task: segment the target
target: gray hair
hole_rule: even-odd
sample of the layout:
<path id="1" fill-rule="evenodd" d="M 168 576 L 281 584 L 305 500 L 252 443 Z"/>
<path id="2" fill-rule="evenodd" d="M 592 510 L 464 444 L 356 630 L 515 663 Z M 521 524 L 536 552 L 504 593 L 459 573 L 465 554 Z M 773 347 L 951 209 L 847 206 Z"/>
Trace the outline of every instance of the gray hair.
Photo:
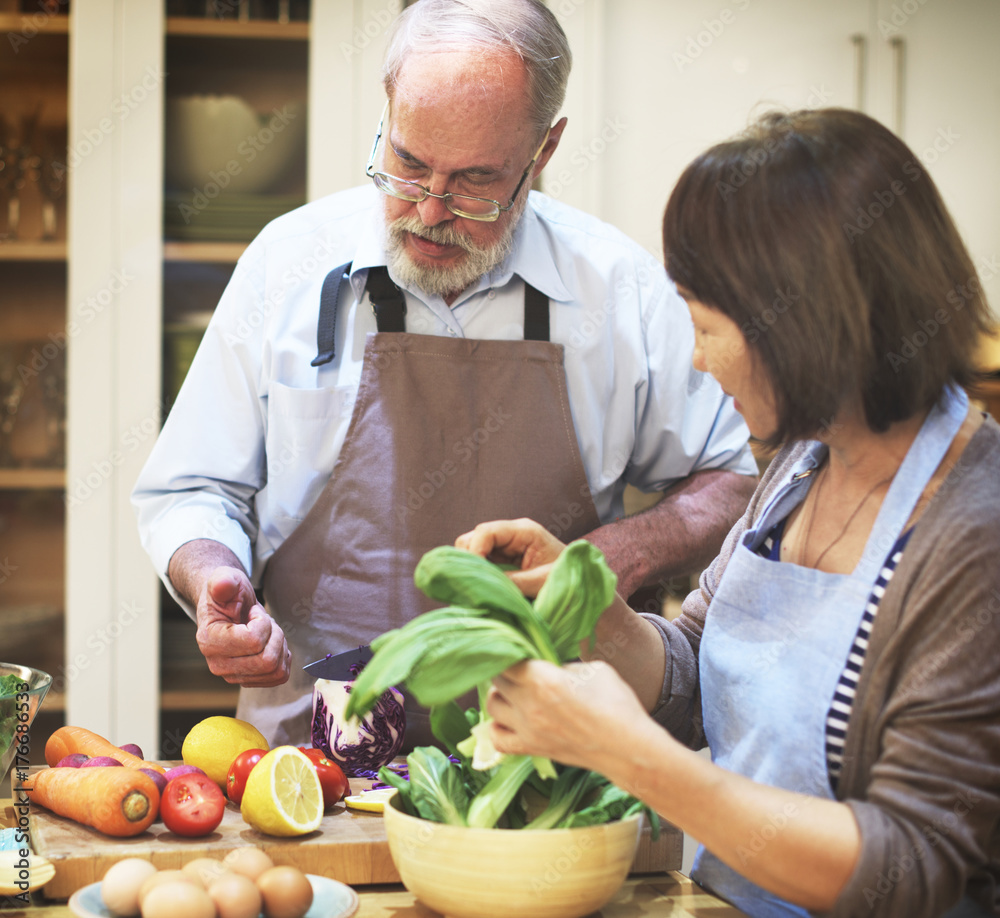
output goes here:
<path id="1" fill-rule="evenodd" d="M 383 69 L 383 79 L 387 95 L 391 98 L 399 72 L 407 55 L 412 52 L 475 45 L 512 51 L 522 59 L 527 70 L 529 91 L 529 104 L 537 137 L 541 137 L 554 120 L 563 103 L 572 60 L 567 38 L 553 13 L 539 0 L 417 0 L 395 19 L 391 28 Z"/>

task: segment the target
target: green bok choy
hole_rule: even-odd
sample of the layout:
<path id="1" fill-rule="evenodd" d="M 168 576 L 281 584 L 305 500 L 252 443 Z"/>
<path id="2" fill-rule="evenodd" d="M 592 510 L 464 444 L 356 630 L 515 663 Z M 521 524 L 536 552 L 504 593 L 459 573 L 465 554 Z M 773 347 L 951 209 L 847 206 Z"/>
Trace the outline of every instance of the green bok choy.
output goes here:
<path id="1" fill-rule="evenodd" d="M 492 678 L 524 659 L 541 659 L 560 665 L 578 657 L 581 640 L 593 640 L 597 620 L 614 599 L 616 579 L 598 548 L 580 539 L 568 545 L 556 562 L 534 602 L 530 602 L 496 565 L 470 552 L 446 546 L 430 550 L 420 561 L 413 576 L 417 586 L 431 598 L 447 604 L 379 637 L 372 644 L 374 655 L 353 684 L 345 714 L 363 716 L 387 688 L 403 684 L 421 705 L 430 708 L 433 734 L 451 751 L 452 759 L 437 747 L 419 747 L 408 756 L 409 781 L 384 768 L 379 777 L 399 790 L 405 811 L 428 820 L 479 827 L 548 828 L 593 824 L 646 810 L 656 830 L 657 820 L 647 808 L 597 774 L 525 756 L 501 756 L 492 749 L 483 702 Z M 479 691 L 480 708 L 461 712 L 456 700 L 475 687 Z M 530 796 L 543 807 L 541 814 L 529 814 L 525 799 Z"/>

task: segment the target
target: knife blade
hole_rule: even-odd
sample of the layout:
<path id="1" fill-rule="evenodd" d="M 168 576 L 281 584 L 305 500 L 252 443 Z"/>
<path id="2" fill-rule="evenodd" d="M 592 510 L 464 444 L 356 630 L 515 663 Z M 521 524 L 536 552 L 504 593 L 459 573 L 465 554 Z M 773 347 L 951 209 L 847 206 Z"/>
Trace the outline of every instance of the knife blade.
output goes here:
<path id="1" fill-rule="evenodd" d="M 322 658 L 306 665 L 302 668 L 312 677 L 337 681 L 352 681 L 357 675 L 351 672 L 351 666 L 364 666 L 372 657 L 373 653 L 370 645 L 362 645 L 350 650 L 335 654 L 329 654 Z"/>

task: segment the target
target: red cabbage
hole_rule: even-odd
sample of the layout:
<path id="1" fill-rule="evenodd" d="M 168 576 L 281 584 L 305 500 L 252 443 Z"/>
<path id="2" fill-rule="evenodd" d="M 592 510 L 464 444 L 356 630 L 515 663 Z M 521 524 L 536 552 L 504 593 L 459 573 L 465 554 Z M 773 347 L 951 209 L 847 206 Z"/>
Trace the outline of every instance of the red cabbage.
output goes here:
<path id="1" fill-rule="evenodd" d="M 368 772 L 375 772 L 398 755 L 403 745 L 406 721 L 402 696 L 395 688 L 386 690 L 363 720 L 349 722 L 343 715 L 352 683 L 319 679 L 316 683 L 313 694 L 312 744 L 323 751 L 328 758 L 340 765 L 346 776 L 358 776 Z"/>

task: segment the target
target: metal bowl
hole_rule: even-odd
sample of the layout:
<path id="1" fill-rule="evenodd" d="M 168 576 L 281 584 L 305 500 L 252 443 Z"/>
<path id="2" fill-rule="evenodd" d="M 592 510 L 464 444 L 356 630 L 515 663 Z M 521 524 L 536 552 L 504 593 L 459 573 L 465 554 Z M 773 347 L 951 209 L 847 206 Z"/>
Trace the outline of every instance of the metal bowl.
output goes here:
<path id="1" fill-rule="evenodd" d="M 12 674 L 21 678 L 20 687 L 12 694 L 0 695 L 0 776 L 6 775 L 8 769 L 20 750 L 27 765 L 27 745 L 24 741 L 26 734 L 45 696 L 52 684 L 52 677 L 43 671 L 24 666 L 0 662 L 0 677 Z"/>

